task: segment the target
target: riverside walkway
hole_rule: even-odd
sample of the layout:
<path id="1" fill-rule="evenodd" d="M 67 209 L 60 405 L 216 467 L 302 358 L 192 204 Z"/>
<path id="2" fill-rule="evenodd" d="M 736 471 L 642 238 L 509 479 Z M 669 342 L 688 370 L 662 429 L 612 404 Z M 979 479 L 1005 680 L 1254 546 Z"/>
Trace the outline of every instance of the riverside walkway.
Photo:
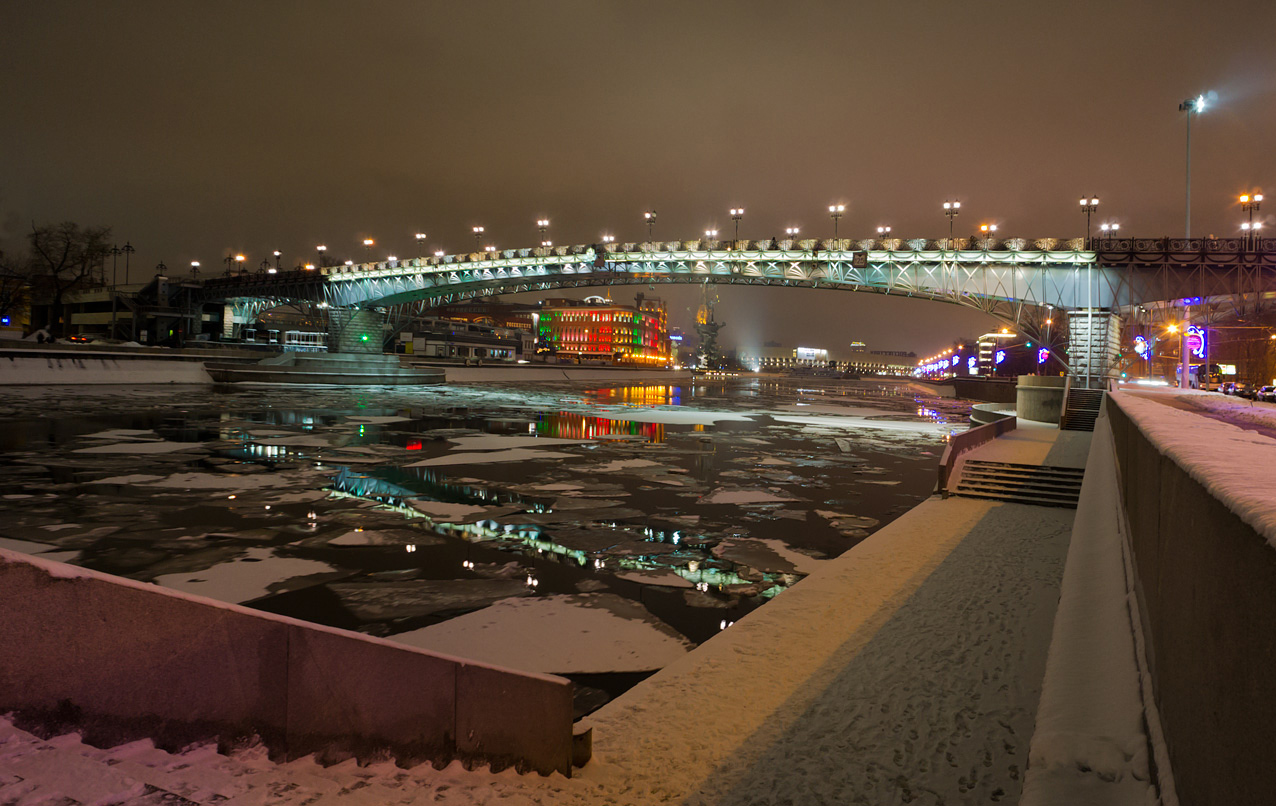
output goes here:
<path id="1" fill-rule="evenodd" d="M 148 786 L 175 792 L 174 779 L 191 774 L 201 781 L 180 794 L 190 802 L 269 803 L 741 804 L 1018 802 L 1022 786 L 1075 511 L 955 497 L 927 500 L 780 596 L 593 715 L 594 760 L 571 779 L 464 770 L 458 762 L 438 772 L 427 765 L 404 771 L 387 764 L 358 770 L 352 762 L 324 770 L 308 760 L 275 767 L 254 756 L 230 759 L 204 749 L 189 761 L 145 747 L 120 748 L 128 764 L 109 767 L 115 776 L 127 771 L 134 786 L 150 774 L 170 776 Z M 1027 427 L 970 454 L 995 460 L 1074 466 L 1083 460 L 1090 435 Z M 38 757 L 33 738 L 0 724 L 0 760 Z M 107 761 L 111 752 L 89 749 L 88 754 Z"/>

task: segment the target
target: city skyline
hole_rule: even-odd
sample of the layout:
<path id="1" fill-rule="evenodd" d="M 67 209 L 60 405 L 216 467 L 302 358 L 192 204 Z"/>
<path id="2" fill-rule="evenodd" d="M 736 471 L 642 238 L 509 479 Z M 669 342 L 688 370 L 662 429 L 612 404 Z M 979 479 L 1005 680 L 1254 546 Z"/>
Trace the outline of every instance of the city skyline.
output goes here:
<path id="1" fill-rule="evenodd" d="M 974 235 L 994 224 L 999 237 L 1082 238 L 1087 224 L 1077 199 L 1099 197 L 1091 231 L 1113 221 L 1134 237 L 1180 236 L 1183 231 L 1187 119 L 1192 118 L 1192 234 L 1234 237 L 1245 218 L 1238 198 L 1270 185 L 1276 159 L 1265 145 L 1276 128 L 1276 56 L 1265 43 L 1276 9 L 1257 0 L 1232 0 L 1212 5 L 1081 2 L 1050 8 L 987 2 L 961 7 L 925 0 L 861 9 L 834 3 L 628 4 L 569 2 L 538 5 L 391 3 L 358 10 L 334 3 L 184 7 L 144 2 L 126 6 L 8 2 L 0 83 L 10 107 L 0 146 L 10 156 L 0 174 L 0 241 L 13 250 L 32 221 L 107 225 L 137 248 L 132 270 L 164 263 L 176 274 L 198 259 L 205 273 L 219 271 L 225 254 L 244 251 L 250 269 L 280 250 L 284 264 L 315 261 L 321 243 L 333 262 L 536 245 L 646 240 L 650 210 L 656 240 L 693 239 L 709 230 L 750 239 L 782 238 L 795 226 L 804 238 L 873 237 L 881 226 L 900 239 Z M 884 303 L 862 295 L 793 301 L 773 291 L 728 313 L 723 343 L 734 344 L 742 322 L 764 308 L 785 333 L 843 317 L 872 322 Z M 905 348 L 929 353 L 944 334 L 978 327 L 955 307 L 914 305 L 902 316 L 927 321 L 897 328 Z M 1185 114 L 1180 103 L 1213 92 L 1206 110 Z M 941 208 L 947 199 L 963 202 L 955 222 Z M 845 328 L 831 328 L 820 338 L 844 340 Z"/>

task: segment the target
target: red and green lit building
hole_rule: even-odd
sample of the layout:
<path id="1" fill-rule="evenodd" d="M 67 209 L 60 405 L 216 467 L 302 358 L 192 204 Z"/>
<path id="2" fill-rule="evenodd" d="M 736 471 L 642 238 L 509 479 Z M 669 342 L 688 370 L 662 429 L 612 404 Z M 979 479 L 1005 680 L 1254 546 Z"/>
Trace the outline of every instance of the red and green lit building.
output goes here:
<path id="1" fill-rule="evenodd" d="M 558 299 L 547 300 L 539 312 L 537 327 L 539 349 L 552 352 L 561 357 L 574 357 L 584 360 L 600 360 L 625 364 L 652 366 L 667 366 L 672 361 L 666 309 L 662 300 L 645 297 L 639 294 L 634 305 L 618 305 L 601 297 L 591 297 L 581 301 Z"/>

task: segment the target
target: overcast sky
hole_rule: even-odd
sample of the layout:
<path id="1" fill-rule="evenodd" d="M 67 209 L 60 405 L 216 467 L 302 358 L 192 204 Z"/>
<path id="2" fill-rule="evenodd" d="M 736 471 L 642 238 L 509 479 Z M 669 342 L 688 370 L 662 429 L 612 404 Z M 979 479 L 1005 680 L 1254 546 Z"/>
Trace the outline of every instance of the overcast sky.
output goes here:
<path id="1" fill-rule="evenodd" d="M 862 238 L 886 223 L 901 237 L 945 236 L 944 199 L 961 199 L 958 235 L 995 222 L 1006 235 L 1076 237 L 1085 233 L 1077 198 L 1094 193 L 1102 200 L 1095 222 L 1118 221 L 1130 235 L 1182 235 L 1184 220 L 1185 98 L 1213 90 L 1218 102 L 1193 121 L 1193 234 L 1233 235 L 1241 218 L 1236 194 L 1276 185 L 1276 3 L 1271 0 L 941 0 L 545 2 L 180 2 L 0 0 L 0 217 L 6 238 L 20 237 L 32 220 L 108 225 L 137 248 L 134 265 L 183 267 L 196 258 L 215 271 L 228 251 L 244 251 L 253 265 L 277 247 L 290 263 L 324 242 L 334 257 L 360 259 L 362 237 L 377 239 L 376 256 L 415 254 L 414 232 L 426 232 L 430 249 L 472 250 L 475 224 L 501 249 L 537 244 L 536 218 L 549 217 L 555 243 L 643 239 L 643 210 L 658 210 L 657 238 L 693 238 L 709 227 L 730 230 L 729 206 L 745 206 L 741 237 L 769 238 L 794 225 L 811 237 L 830 237 L 829 203 L 847 204 L 839 234 Z M 992 323 L 954 306 L 846 293 L 719 287 L 726 345 L 773 340 L 834 348 L 857 338 L 884 349 L 931 350 Z M 676 323 L 689 327 L 695 289 L 663 287 Z"/>

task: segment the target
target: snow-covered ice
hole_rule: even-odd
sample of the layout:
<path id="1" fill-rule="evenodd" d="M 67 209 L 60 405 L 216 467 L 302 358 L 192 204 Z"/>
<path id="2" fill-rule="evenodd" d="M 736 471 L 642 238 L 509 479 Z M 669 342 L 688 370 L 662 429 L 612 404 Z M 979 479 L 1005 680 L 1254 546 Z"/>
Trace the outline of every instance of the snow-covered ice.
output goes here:
<path id="1" fill-rule="evenodd" d="M 234 559 L 201 570 L 168 574 L 156 577 L 154 581 L 162 586 L 231 603 L 243 603 L 266 595 L 293 578 L 335 571 L 332 566 L 312 560 L 274 556 L 273 549 L 251 548 Z"/>
<path id="2" fill-rule="evenodd" d="M 504 600 L 482 610 L 429 627 L 389 636 L 390 640 L 446 654 L 459 655 L 494 664 L 529 671 L 553 673 L 589 673 L 627 671 L 646 671 L 661 668 L 685 654 L 692 644 L 658 620 L 637 603 L 611 594 L 578 594 Z"/>

